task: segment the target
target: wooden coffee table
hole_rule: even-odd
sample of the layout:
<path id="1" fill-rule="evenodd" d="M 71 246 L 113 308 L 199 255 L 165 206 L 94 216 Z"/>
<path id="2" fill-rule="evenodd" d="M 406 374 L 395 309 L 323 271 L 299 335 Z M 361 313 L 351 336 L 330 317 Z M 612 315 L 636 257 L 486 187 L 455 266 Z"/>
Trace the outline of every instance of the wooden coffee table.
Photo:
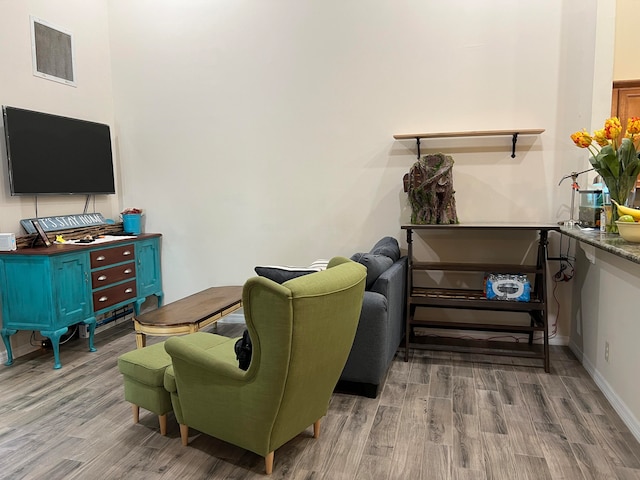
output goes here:
<path id="1" fill-rule="evenodd" d="M 166 336 L 186 334 L 195 332 L 217 321 L 221 318 L 242 307 L 242 286 L 225 286 L 221 287 L 212 287 L 133 318 L 136 335 L 136 348 L 142 348 L 146 346 L 146 335 Z"/>

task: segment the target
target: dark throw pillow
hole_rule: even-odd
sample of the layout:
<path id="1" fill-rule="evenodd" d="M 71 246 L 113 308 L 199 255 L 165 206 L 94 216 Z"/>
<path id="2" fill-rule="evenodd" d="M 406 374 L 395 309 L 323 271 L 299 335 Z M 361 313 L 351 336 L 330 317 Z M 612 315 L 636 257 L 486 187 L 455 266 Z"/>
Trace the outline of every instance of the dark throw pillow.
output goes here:
<path id="1" fill-rule="evenodd" d="M 392 237 L 384 237 L 376 243 L 369 253 L 376 255 L 384 255 L 390 258 L 395 262 L 400 258 L 400 250 L 399 245 L 396 239 Z"/>
<path id="2" fill-rule="evenodd" d="M 257 275 L 267 278 L 280 284 L 292 279 L 315 272 L 326 270 L 329 260 L 323 259 L 318 259 L 309 266 L 308 267 L 286 266 L 256 266 L 254 269 Z"/>
<path id="3" fill-rule="evenodd" d="M 369 253 L 356 253 L 350 259 L 361 264 L 367 268 L 366 287 L 368 291 L 380 275 L 391 266 L 394 262 L 390 257 L 383 255 L 376 255 Z"/>
<path id="4" fill-rule="evenodd" d="M 255 271 L 257 275 L 262 276 L 280 284 L 292 279 L 319 271 L 316 269 L 311 269 L 292 267 L 261 266 L 260 266 L 256 266 Z"/>

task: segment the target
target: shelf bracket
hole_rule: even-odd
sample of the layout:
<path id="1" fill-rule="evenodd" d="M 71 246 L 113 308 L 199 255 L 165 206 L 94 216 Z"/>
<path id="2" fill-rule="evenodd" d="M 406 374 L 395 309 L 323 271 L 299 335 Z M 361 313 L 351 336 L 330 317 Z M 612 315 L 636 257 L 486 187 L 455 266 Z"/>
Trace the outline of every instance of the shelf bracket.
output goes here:
<path id="1" fill-rule="evenodd" d="M 512 151 L 511 158 L 515 158 L 516 156 L 515 154 L 516 144 L 518 136 L 518 132 L 517 132 L 513 134 L 512 141 Z"/>
<path id="2" fill-rule="evenodd" d="M 419 160 L 421 155 L 420 144 L 420 138 L 418 137 L 416 137 L 417 153 L 417 159 Z"/>

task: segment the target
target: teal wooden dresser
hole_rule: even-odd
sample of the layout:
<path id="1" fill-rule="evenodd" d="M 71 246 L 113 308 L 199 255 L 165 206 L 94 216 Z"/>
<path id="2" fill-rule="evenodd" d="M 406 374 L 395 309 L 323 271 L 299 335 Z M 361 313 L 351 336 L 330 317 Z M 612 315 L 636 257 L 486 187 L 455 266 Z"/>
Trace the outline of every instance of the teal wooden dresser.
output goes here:
<path id="1" fill-rule="evenodd" d="M 144 234 L 136 237 L 95 244 L 62 244 L 0 253 L 0 289 L 2 301 L 2 328 L 0 332 L 7 351 L 7 366 L 13 363 L 10 337 L 19 330 L 30 330 L 39 331 L 41 335 L 50 338 L 54 355 L 54 369 L 61 368 L 59 353 L 60 339 L 72 325 L 83 323 L 89 326 L 89 351 L 95 351 L 94 342 L 96 315 L 133 303 L 136 316 L 140 313 L 140 307 L 147 297 L 153 295 L 158 296 L 158 306 L 162 305 L 163 296 L 160 260 L 160 234 Z"/>

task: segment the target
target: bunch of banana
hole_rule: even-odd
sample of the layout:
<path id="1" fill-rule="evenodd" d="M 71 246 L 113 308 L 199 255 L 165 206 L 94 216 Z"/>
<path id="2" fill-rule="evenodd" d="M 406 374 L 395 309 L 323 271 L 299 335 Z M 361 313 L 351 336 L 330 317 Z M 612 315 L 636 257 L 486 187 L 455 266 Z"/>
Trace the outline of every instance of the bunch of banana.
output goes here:
<path id="1" fill-rule="evenodd" d="M 630 207 L 623 206 L 617 203 L 615 200 L 611 199 L 612 203 L 616 205 L 618 212 L 620 216 L 625 215 L 629 215 L 633 217 L 634 221 L 638 222 L 639 220 L 640 222 L 640 209 L 628 208 Z"/>

